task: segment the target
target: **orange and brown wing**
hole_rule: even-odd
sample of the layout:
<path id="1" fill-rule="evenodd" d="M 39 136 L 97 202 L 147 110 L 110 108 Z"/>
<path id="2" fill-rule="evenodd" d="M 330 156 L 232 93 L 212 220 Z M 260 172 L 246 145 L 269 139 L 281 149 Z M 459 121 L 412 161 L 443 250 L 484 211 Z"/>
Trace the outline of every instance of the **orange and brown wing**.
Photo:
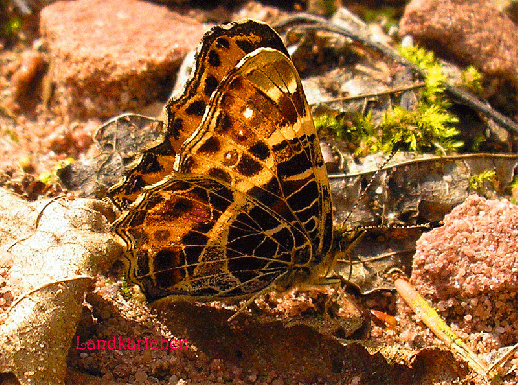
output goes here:
<path id="1" fill-rule="evenodd" d="M 298 74 L 289 58 L 277 50 L 261 48 L 245 56 L 218 85 L 202 122 L 181 148 L 175 167 L 177 172 L 148 188 L 115 223 L 116 231 L 126 240 L 130 279 L 140 284 L 151 300 L 171 295 L 195 297 L 201 299 L 250 295 L 273 285 L 287 287 L 323 273 L 331 262 L 326 254 L 331 244 L 332 232 L 331 203 L 327 176 L 314 126 Z"/>
<path id="2" fill-rule="evenodd" d="M 170 99 L 166 104 L 167 120 L 167 128 L 165 133 L 155 145 L 145 151 L 141 157 L 119 183 L 110 188 L 109 194 L 114 202 L 120 209 L 124 209 L 135 200 L 145 187 L 154 184 L 173 172 L 174 161 L 182 145 L 191 135 L 200 124 L 206 108 L 212 95 L 228 72 L 247 54 L 261 47 L 269 47 L 288 54 L 281 39 L 270 27 L 265 24 L 247 20 L 213 28 L 204 37 L 197 53 L 193 75 L 186 85 L 182 95 Z"/>

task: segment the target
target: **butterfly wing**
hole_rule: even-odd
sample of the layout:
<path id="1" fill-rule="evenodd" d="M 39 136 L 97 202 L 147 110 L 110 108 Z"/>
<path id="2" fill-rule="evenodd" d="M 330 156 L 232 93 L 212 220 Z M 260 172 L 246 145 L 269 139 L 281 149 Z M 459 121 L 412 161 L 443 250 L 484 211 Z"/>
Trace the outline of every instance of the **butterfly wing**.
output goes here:
<path id="1" fill-rule="evenodd" d="M 178 96 L 174 96 L 166 103 L 167 121 L 167 130 L 150 149 L 146 150 L 130 169 L 123 179 L 109 190 L 109 194 L 112 200 L 120 209 L 124 209 L 136 199 L 142 192 L 144 187 L 149 186 L 161 180 L 172 172 L 175 159 L 182 145 L 192 134 L 201 122 L 210 98 L 228 72 L 247 54 L 261 47 L 269 47 L 288 54 L 279 36 L 268 25 L 250 20 L 214 27 L 203 38 L 195 59 L 194 74 L 185 86 L 183 93 Z"/>
<path id="2" fill-rule="evenodd" d="M 298 74 L 290 59 L 278 50 L 261 48 L 245 56 L 221 82 L 212 97 L 202 122 L 180 149 L 174 168 L 176 172 L 145 191 L 116 223 L 116 230 L 128 243 L 129 278 L 140 284 L 150 299 L 173 295 L 185 295 L 206 298 L 243 296 L 263 290 L 273 284 L 278 287 L 286 287 L 322 273 L 332 263 L 326 254 L 332 242 L 331 200 L 328 180 L 315 129 Z"/>

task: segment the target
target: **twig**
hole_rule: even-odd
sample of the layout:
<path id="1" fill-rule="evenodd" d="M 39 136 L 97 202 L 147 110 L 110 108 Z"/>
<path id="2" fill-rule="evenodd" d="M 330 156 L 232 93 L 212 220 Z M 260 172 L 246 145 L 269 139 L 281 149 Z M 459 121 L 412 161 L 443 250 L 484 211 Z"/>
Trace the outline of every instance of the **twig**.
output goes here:
<path id="1" fill-rule="evenodd" d="M 384 95 L 388 95 L 408 91 L 424 87 L 426 85 L 425 82 L 419 82 L 414 84 L 406 86 L 390 88 L 382 91 L 370 93 L 364 93 L 352 96 L 332 98 L 319 102 L 320 103 L 344 102 L 360 99 L 364 99 L 374 97 L 378 97 Z"/>
<path id="2" fill-rule="evenodd" d="M 466 346 L 460 337 L 458 337 L 437 313 L 415 289 L 405 280 L 399 277 L 394 280 L 395 288 L 401 296 L 410 307 L 418 316 L 424 324 L 430 328 L 436 336 L 440 338 L 449 348 L 453 350 L 466 362 L 470 365 L 475 372 L 485 377 L 488 372 L 488 368 L 486 364 L 481 362 L 476 354 Z"/>

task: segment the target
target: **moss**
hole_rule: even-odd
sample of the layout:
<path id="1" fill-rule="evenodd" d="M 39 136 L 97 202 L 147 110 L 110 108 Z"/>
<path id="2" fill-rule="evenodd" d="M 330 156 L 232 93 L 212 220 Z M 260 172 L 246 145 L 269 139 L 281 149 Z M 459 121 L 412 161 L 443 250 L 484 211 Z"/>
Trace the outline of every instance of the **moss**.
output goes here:
<path id="1" fill-rule="evenodd" d="M 6 36 L 13 36 L 17 34 L 20 31 L 22 23 L 20 18 L 16 17 L 9 19 L 7 22 L 2 25 L 2 34 Z"/>
<path id="2" fill-rule="evenodd" d="M 465 69 L 461 72 L 462 85 L 472 92 L 477 94 L 481 94 L 483 90 L 483 75 L 474 67 L 470 65 Z"/>
<path id="3" fill-rule="evenodd" d="M 350 149 L 357 155 L 362 155 L 364 156 L 377 151 L 374 144 L 376 137 L 374 134 L 376 130 L 371 113 L 364 115 L 358 114 L 352 117 L 340 114 L 335 116 L 327 115 L 316 116 L 314 120 L 316 128 L 320 131 L 325 130 L 349 145 Z"/>
<path id="4" fill-rule="evenodd" d="M 369 8 L 365 9 L 365 11 L 361 13 L 361 17 L 367 24 L 376 23 L 383 25 L 384 29 L 387 30 L 391 27 L 399 25 L 399 20 L 401 16 L 400 12 L 397 8 L 390 6 L 385 6 L 385 5 L 375 9 Z"/>
<path id="5" fill-rule="evenodd" d="M 496 174 L 495 170 L 486 170 L 478 174 L 471 176 L 469 182 L 470 187 L 473 191 L 480 192 L 485 188 L 486 184 L 494 185 L 497 181 Z"/>
<path id="6" fill-rule="evenodd" d="M 400 142 L 405 150 L 419 152 L 434 152 L 444 154 L 454 152 L 465 144 L 459 139 L 459 132 L 456 126 L 458 118 L 449 111 L 450 103 L 445 94 L 445 85 L 446 78 L 441 65 L 435 57 L 432 52 L 417 47 L 401 48 L 402 55 L 409 60 L 419 66 L 427 73 L 424 87 L 419 90 L 421 94 L 417 105 L 410 109 L 406 109 L 400 106 L 389 109 L 384 113 L 380 123 L 376 127 L 370 114 L 357 116 L 349 119 L 321 118 L 316 120 L 317 128 L 326 127 L 333 131 L 338 138 L 349 140 L 354 146 L 354 150 L 357 155 L 364 155 L 378 151 L 391 152 L 396 142 Z"/>
<path id="7" fill-rule="evenodd" d="M 46 184 L 57 183 L 58 178 L 57 177 L 57 176 L 62 169 L 74 162 L 74 158 L 66 158 L 66 159 L 59 161 L 51 170 L 41 173 L 38 178 L 41 181 Z"/>
<path id="8" fill-rule="evenodd" d="M 22 21 L 20 17 L 13 15 L 11 8 L 6 0 L 0 0 L 0 37 L 12 37 L 16 35 L 20 32 L 22 25 Z"/>
<path id="9" fill-rule="evenodd" d="M 486 137 L 482 134 L 478 134 L 473 138 L 471 148 L 473 152 L 479 152 L 482 146 L 486 141 Z"/>
<path id="10" fill-rule="evenodd" d="M 514 204 L 518 205 L 518 176 L 515 176 L 515 177 L 511 185 L 511 202 Z"/>
<path id="11" fill-rule="evenodd" d="M 323 0 L 322 3 L 323 8 L 324 10 L 325 16 L 329 17 L 335 13 L 336 11 L 336 4 L 334 0 Z"/>
<path id="12" fill-rule="evenodd" d="M 132 292 L 124 274 L 121 277 L 121 281 L 122 283 L 120 291 L 123 297 L 128 300 L 132 298 Z"/>

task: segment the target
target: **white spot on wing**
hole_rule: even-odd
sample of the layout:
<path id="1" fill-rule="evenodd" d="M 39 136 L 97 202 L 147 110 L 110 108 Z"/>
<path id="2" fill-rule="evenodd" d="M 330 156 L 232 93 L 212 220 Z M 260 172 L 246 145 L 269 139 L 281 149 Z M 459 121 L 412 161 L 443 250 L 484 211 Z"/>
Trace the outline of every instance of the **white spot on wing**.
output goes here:
<path id="1" fill-rule="evenodd" d="M 249 119 L 253 117 L 254 113 L 254 112 L 251 108 L 247 107 L 244 112 L 243 115 L 246 119 Z"/>

